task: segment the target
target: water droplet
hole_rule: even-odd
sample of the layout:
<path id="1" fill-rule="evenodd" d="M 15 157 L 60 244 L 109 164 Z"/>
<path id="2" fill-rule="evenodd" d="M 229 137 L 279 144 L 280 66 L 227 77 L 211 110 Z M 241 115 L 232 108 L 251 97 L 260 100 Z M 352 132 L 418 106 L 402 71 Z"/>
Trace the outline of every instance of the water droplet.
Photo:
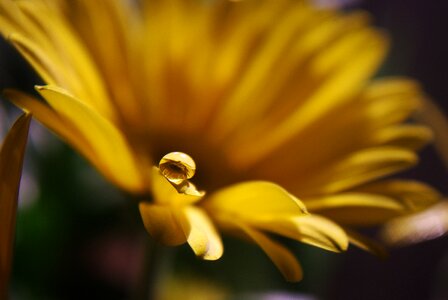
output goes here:
<path id="1" fill-rule="evenodd" d="M 171 182 L 175 184 L 179 184 L 193 177 L 195 173 L 196 167 L 194 160 L 188 155 L 184 153 L 180 152 L 172 152 L 167 154 L 161 159 L 159 163 L 159 167 L 161 174 Z"/>

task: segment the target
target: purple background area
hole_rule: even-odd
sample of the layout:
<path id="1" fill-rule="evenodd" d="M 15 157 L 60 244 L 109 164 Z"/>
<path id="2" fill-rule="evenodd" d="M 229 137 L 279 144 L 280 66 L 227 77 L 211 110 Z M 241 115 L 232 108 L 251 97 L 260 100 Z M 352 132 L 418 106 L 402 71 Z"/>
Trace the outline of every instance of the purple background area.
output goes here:
<path id="1" fill-rule="evenodd" d="M 413 77 L 421 82 L 427 94 L 447 113 L 448 109 L 448 18 L 447 14 L 448 2 L 441 0 L 366 0 L 355 5 L 373 13 L 375 25 L 387 29 L 392 39 L 392 47 L 389 57 L 381 74 L 390 75 L 405 75 Z M 392 299 L 396 300 L 425 299 L 443 300 L 448 298 L 448 236 L 406 248 L 393 250 L 388 260 L 382 261 L 357 250 L 351 250 L 345 255 L 342 263 L 330 284 L 329 299 Z M 448 193 L 448 178 L 446 169 L 430 147 L 423 151 L 422 163 L 414 170 L 410 171 L 409 175 L 434 184 L 444 193 Z"/>

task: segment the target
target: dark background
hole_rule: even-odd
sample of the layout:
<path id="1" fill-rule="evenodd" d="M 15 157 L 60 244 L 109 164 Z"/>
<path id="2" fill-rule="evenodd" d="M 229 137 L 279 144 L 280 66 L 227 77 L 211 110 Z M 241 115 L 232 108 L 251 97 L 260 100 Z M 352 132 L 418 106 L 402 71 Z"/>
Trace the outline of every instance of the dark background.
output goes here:
<path id="1" fill-rule="evenodd" d="M 426 92 L 439 106 L 444 112 L 448 112 L 448 19 L 447 14 L 448 2 L 435 0 L 426 1 L 418 0 L 364 0 L 353 6 L 370 11 L 374 18 L 375 24 L 387 30 L 392 38 L 392 46 L 390 54 L 381 73 L 389 75 L 407 75 L 420 81 Z M 448 299 L 448 238 L 444 237 L 430 242 L 426 242 L 407 248 L 392 250 L 390 259 L 382 262 L 359 251 L 354 251 L 345 255 L 342 263 L 331 283 L 330 299 L 438 299 Z M 423 151 L 421 164 L 409 174 L 435 185 L 446 194 L 448 193 L 448 178 L 446 170 L 433 149 L 429 147 Z"/>

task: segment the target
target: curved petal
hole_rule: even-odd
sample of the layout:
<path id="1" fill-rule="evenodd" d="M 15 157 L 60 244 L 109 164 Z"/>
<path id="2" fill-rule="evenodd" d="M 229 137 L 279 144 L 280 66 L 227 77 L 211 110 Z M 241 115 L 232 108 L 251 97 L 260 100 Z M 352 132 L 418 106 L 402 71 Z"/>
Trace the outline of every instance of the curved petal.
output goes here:
<path id="1" fill-rule="evenodd" d="M 17 205 L 20 181 L 23 161 L 31 116 L 30 114 L 24 114 L 18 119 L 10 130 L 3 143 L 0 153 L 0 298 L 7 299 L 8 284 L 12 259 L 12 252 L 14 237 Z"/>
<path id="2" fill-rule="evenodd" d="M 259 231 L 234 220 L 228 220 L 228 223 L 231 227 L 230 231 L 237 231 L 237 235 L 245 238 L 259 245 L 262 249 L 270 258 L 279 270 L 287 281 L 294 282 L 300 281 L 303 276 L 301 265 L 291 252 L 280 244 L 271 239 L 266 235 Z"/>
<path id="3" fill-rule="evenodd" d="M 325 194 L 336 193 L 397 172 L 407 168 L 416 164 L 418 159 L 416 154 L 412 151 L 396 147 L 385 147 L 378 147 L 361 150 L 352 154 L 338 162 L 329 166 L 320 172 L 316 172 L 296 184 L 294 191 L 300 192 L 301 196 L 308 195 Z"/>
<path id="4" fill-rule="evenodd" d="M 217 260 L 223 255 L 223 245 L 220 237 L 213 224 L 205 212 L 199 208 L 191 206 L 187 206 L 180 210 L 179 220 L 188 243 L 198 257 L 207 260 Z"/>
<path id="5" fill-rule="evenodd" d="M 89 160 L 94 165 L 99 169 L 103 168 L 102 164 L 96 159 L 96 155 L 88 142 L 80 132 L 68 122 L 63 119 L 50 107 L 42 102 L 22 92 L 14 90 L 5 90 L 4 94 L 7 99 L 20 108 L 25 111 L 33 113 L 33 117 L 43 124 L 45 126 L 51 130 L 62 139 L 73 146 L 75 148 Z"/>
<path id="6" fill-rule="evenodd" d="M 49 86 L 41 86 L 36 89 L 48 102 L 57 113 L 64 119 L 68 120 L 79 131 L 92 147 L 96 154 L 96 159 L 103 162 L 101 171 L 110 179 L 118 185 L 132 192 L 140 192 L 145 190 L 144 179 L 131 150 L 124 136 L 114 125 L 97 113 L 62 89 L 57 87 Z"/>
<path id="7" fill-rule="evenodd" d="M 435 189 L 424 183 L 412 180 L 391 179 L 367 184 L 355 189 L 354 191 L 364 193 L 369 193 L 387 196 L 392 198 L 400 202 L 408 208 L 413 211 L 421 210 L 430 206 L 436 203 L 442 199 L 442 196 Z"/>
<path id="8" fill-rule="evenodd" d="M 347 228 L 344 228 L 349 238 L 350 243 L 361 249 L 371 253 L 381 258 L 387 258 L 389 255 L 385 247 L 378 242 L 369 237 L 351 230 Z"/>
<path id="9" fill-rule="evenodd" d="M 307 207 L 311 212 L 325 216 L 341 224 L 360 225 L 368 226 L 377 224 L 406 213 L 410 211 L 404 204 L 397 200 L 390 197 L 379 195 L 364 193 L 344 193 L 341 194 L 325 196 L 306 201 Z"/>
<path id="10" fill-rule="evenodd" d="M 345 232 L 340 226 L 326 218 L 316 215 L 311 214 L 311 215 L 289 218 L 272 220 L 263 222 L 259 222 L 256 226 L 263 229 L 289 238 L 334 252 L 341 252 L 347 250 L 348 246 L 348 238 Z"/>
<path id="11" fill-rule="evenodd" d="M 8 39 L 15 47 L 20 53 L 29 63 L 44 81 L 49 84 L 54 84 L 55 82 L 54 78 L 56 73 L 54 64 L 53 66 L 51 61 L 45 54 L 42 49 L 38 47 L 31 41 L 20 34 L 16 33 L 12 33 L 8 35 Z"/>
<path id="12" fill-rule="evenodd" d="M 386 145 L 405 148 L 405 149 L 418 150 L 427 144 L 432 140 L 433 136 L 432 132 L 429 128 L 425 126 L 415 125 L 407 125 L 398 125 L 385 128 L 374 133 L 371 139 L 371 143 L 379 145 Z"/>
<path id="13" fill-rule="evenodd" d="M 227 217 L 234 217 L 240 220 L 253 221 L 267 217 L 292 216 L 298 216 L 307 214 L 306 208 L 303 203 L 280 186 L 270 182 L 260 181 L 251 181 L 236 184 L 220 190 L 214 193 L 205 201 L 204 206 L 212 215 L 223 215 Z"/>
<path id="14" fill-rule="evenodd" d="M 187 239 L 176 215 L 173 210 L 173 208 L 169 206 L 153 204 L 145 202 L 140 202 L 139 207 L 140 212 L 145 228 L 152 237 L 163 244 L 173 246 L 185 243 Z"/>
<path id="15" fill-rule="evenodd" d="M 115 112 L 107 96 L 103 81 L 100 77 L 96 66 L 82 42 L 71 26 L 62 10 L 55 9 L 59 5 L 52 5 L 47 1 L 19 1 L 3 0 L 0 5 L 0 9 L 4 7 L 2 16 L 7 26 L 0 28 L 0 32 L 10 40 L 43 78 L 47 84 L 56 84 L 69 90 L 90 107 L 111 119 L 115 117 Z"/>
<path id="16" fill-rule="evenodd" d="M 434 239 L 442 236 L 448 233 L 448 201 L 441 201 L 441 202 L 432 206 L 424 211 L 399 218 L 397 218 L 385 224 L 381 231 L 381 237 L 383 241 L 389 245 L 398 246 L 403 246 L 410 245 Z"/>

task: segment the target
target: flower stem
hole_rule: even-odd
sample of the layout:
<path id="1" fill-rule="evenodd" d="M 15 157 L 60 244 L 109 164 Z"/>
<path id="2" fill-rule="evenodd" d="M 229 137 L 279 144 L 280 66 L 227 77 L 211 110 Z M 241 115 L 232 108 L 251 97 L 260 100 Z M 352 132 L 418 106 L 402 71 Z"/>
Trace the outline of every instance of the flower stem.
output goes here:
<path id="1" fill-rule="evenodd" d="M 157 300 L 160 292 L 158 289 L 163 276 L 165 272 L 163 272 L 166 266 L 165 265 L 163 256 L 164 252 L 161 246 L 157 243 L 151 237 L 147 236 L 145 240 L 143 267 L 140 274 L 140 277 L 137 284 L 133 299 L 138 300 Z"/>

